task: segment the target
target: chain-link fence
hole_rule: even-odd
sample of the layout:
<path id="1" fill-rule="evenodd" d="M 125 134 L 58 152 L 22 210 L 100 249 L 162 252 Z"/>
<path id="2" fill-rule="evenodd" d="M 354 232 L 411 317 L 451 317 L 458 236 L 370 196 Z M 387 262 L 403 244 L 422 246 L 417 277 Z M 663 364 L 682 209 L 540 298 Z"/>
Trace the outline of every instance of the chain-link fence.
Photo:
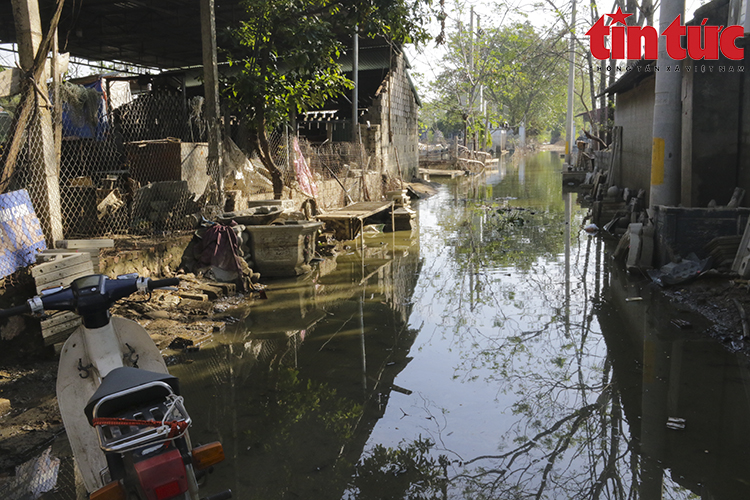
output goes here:
<path id="1" fill-rule="evenodd" d="M 0 480 L 0 498 L 7 500 L 83 500 L 89 499 L 79 473 L 77 473 L 73 457 L 65 437 L 61 436 L 50 446 L 20 465 L 16 467 L 13 475 Z"/>
<path id="2" fill-rule="evenodd" d="M 208 171 L 207 127 L 203 115 L 203 98 L 187 99 L 182 93 L 161 89 L 140 93 L 132 92 L 129 80 L 98 78 L 85 85 L 66 83 L 60 89 L 61 107 L 55 108 L 53 100 L 44 99 L 33 87 L 26 94 L 0 100 L 0 161 L 7 190 L 28 189 L 45 233 L 58 223 L 65 238 L 100 236 L 107 234 L 159 234 L 194 227 L 196 215 L 219 203 L 217 188 L 218 170 Z M 45 100 L 42 106 L 28 106 L 31 110 L 29 118 L 23 121 L 24 109 L 27 95 L 32 101 Z M 55 154 L 59 155 L 59 171 L 57 164 Z"/>
<path id="3" fill-rule="evenodd" d="M 327 143 L 320 146 L 315 146 L 303 140 L 301 146 L 302 152 L 308 160 L 311 170 L 320 175 L 322 179 L 332 179 L 337 177 L 341 180 L 356 172 L 366 171 L 374 169 L 371 156 L 362 145 L 348 142 L 336 143 Z"/>
<path id="4" fill-rule="evenodd" d="M 55 106 L 55 91 L 49 99 L 32 86 L 23 94 L 0 99 L 0 191 L 27 189 L 46 235 L 61 234 L 63 238 L 83 238 L 117 234 L 157 235 L 193 228 L 199 215 L 210 217 L 222 209 L 219 182 L 218 162 L 209 161 L 208 136 L 202 97 L 187 98 L 184 93 L 167 86 L 147 90 L 132 78 L 114 77 L 94 77 L 83 84 L 65 82 L 59 92 L 60 107 Z M 344 184 L 348 178 L 364 178 L 367 172 L 380 171 L 374 155 L 357 143 L 331 143 L 315 146 L 300 138 L 299 147 L 310 168 L 310 180 L 318 183 L 336 179 Z M 271 152 L 286 187 L 294 191 L 305 191 L 296 161 L 295 134 L 286 129 L 269 135 Z M 240 187 L 248 194 L 272 197 L 273 189 L 267 170 L 259 168 Z M 240 154 L 239 163 L 247 162 L 248 148 L 234 148 Z M 337 205 L 324 200 L 322 205 L 329 207 Z M 256 157 L 251 163 L 261 166 Z"/>
<path id="5" fill-rule="evenodd" d="M 294 165 L 301 155 L 309 169 L 312 179 L 320 189 L 323 183 L 330 182 L 347 186 L 354 201 L 362 201 L 365 190 L 360 189 L 362 177 L 374 172 L 383 174 L 382 170 L 372 151 L 368 151 L 363 145 L 347 142 L 327 142 L 321 145 L 316 145 L 303 138 L 298 138 L 299 153 L 294 148 L 295 136 L 287 130 L 272 133 L 269 137 L 270 148 L 275 164 L 281 172 L 284 185 L 294 193 L 302 193 L 309 198 L 309 192 L 304 186 L 303 170 Z M 332 208 L 345 204 L 344 198 L 339 199 L 341 192 L 337 186 L 333 191 L 336 197 L 327 196 L 321 189 L 318 202 L 321 207 Z M 264 193 L 270 196 L 273 192 L 269 182 L 263 190 L 261 183 L 255 193 Z M 399 185 L 395 179 L 388 179 L 386 187 Z M 253 162 L 260 166 L 260 161 L 253 155 Z"/>

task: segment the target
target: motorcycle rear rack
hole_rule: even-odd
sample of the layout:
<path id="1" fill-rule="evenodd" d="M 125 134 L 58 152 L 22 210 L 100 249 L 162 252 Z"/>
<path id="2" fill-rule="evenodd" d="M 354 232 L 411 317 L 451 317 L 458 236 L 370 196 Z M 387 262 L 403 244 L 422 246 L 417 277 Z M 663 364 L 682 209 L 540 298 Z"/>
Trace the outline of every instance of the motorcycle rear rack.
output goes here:
<path id="1" fill-rule="evenodd" d="M 180 436 L 170 436 L 171 429 L 169 422 L 179 422 L 184 425 L 185 429 L 191 424 L 191 420 L 182 402 L 182 397 L 176 395 L 168 384 L 161 381 L 156 381 L 108 395 L 99 400 L 93 410 L 93 418 L 105 418 L 141 421 L 154 421 L 161 422 L 162 426 L 116 425 L 96 425 L 100 447 L 103 451 L 122 453 L 170 441 Z M 99 411 L 102 405 L 127 395 L 154 388 L 164 389 L 164 398 L 159 401 L 152 401 L 140 407 L 122 411 L 115 415 L 108 415 L 100 416 Z"/>

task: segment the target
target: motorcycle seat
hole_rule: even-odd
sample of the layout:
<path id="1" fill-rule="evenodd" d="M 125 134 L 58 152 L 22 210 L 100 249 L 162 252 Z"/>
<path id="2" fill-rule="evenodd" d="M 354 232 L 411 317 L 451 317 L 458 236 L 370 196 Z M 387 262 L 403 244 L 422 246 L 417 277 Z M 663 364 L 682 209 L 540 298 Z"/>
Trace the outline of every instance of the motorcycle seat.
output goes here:
<path id="1" fill-rule="evenodd" d="M 112 417 L 130 408 L 141 406 L 150 402 L 162 400 L 171 393 L 179 395 L 179 380 L 170 374 L 160 373 L 129 367 L 120 367 L 113 370 L 104 377 L 101 383 L 84 408 L 85 415 L 91 425 L 94 417 L 94 411 L 100 400 L 122 393 L 119 397 L 110 398 L 99 407 L 97 417 Z"/>

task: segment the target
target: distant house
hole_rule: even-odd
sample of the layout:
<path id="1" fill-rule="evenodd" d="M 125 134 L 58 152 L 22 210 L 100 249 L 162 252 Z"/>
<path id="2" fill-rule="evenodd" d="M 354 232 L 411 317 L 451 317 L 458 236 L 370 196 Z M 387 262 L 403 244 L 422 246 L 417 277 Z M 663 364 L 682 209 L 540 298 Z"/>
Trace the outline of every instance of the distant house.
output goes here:
<path id="1" fill-rule="evenodd" d="M 685 207 L 706 207 L 712 199 L 719 205 L 727 205 L 735 187 L 741 187 L 750 193 L 750 142 L 747 138 L 750 131 L 750 79 L 746 78 L 744 71 L 750 69 L 747 63 L 750 55 L 746 46 L 744 61 L 732 61 L 721 55 L 719 60 L 682 61 L 682 90 L 681 205 Z M 636 62 L 624 61 L 619 64 L 625 74 L 605 92 L 616 95 L 614 125 L 622 127 L 621 164 L 615 173 L 614 184 L 632 189 L 643 189 L 648 193 L 650 187 L 653 119 L 655 96 L 655 75 L 657 71 L 673 71 L 673 68 L 658 67 L 656 61 L 641 60 Z M 689 25 L 699 25 L 703 19 L 708 19 L 707 25 L 726 27 L 729 23 L 730 0 L 715 0 L 698 9 Z M 750 205 L 750 196 L 745 196 L 742 206 Z"/>
<path id="2" fill-rule="evenodd" d="M 363 144 L 372 156 L 370 167 L 396 176 L 400 174 L 407 179 L 416 176 L 418 167 L 418 138 L 417 115 L 421 102 L 408 72 L 410 65 L 403 52 L 382 39 L 361 39 L 358 60 L 358 76 L 359 80 L 358 103 L 359 126 Z M 298 126 L 299 134 L 314 143 L 333 142 L 350 142 L 352 138 L 352 115 L 351 92 L 329 102 L 322 109 L 311 111 L 299 117 Z M 347 53 L 340 61 L 343 71 L 351 80 L 352 76 L 352 55 Z"/>

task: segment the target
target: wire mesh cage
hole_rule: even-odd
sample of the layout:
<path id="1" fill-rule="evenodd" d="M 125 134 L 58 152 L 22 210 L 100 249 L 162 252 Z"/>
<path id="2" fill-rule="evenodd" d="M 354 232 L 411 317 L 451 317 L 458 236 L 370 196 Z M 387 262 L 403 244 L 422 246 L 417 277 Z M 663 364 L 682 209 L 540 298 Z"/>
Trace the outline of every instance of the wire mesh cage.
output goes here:
<path id="1" fill-rule="evenodd" d="M 48 98 L 31 86 L 23 93 L 0 101 L 0 191 L 27 189 L 45 234 L 61 234 L 63 238 L 83 238 L 117 234 L 160 235 L 193 228 L 201 216 L 210 218 L 225 208 L 219 188 L 227 181 L 250 194 L 272 196 L 273 188 L 269 174 L 257 158 L 232 144 L 223 151 L 224 171 L 238 173 L 241 168 L 227 170 L 226 164 L 249 164 L 252 174 L 243 182 L 235 183 L 231 176 L 221 179 L 219 158 L 209 158 L 208 129 L 202 97 L 189 98 L 175 87 L 161 86 L 146 90 L 134 84 L 134 78 L 98 76 L 79 83 L 66 82 Z M 285 196 L 305 191 L 300 167 L 303 157 L 309 167 L 309 181 L 317 183 L 335 179 L 364 178 L 367 172 L 379 171 L 373 156 L 360 144 L 336 142 L 317 146 L 297 137 L 288 127 L 269 134 L 270 151 L 287 190 Z M 239 155 L 238 161 L 230 161 L 235 152 Z"/>
<path id="2" fill-rule="evenodd" d="M 131 92 L 129 80 L 99 78 L 85 85 L 64 83 L 59 91 L 60 107 L 53 102 L 31 107 L 32 111 L 28 120 L 21 122 L 25 99 L 36 101 L 43 98 L 32 88 L 20 95 L 0 101 L 0 163 L 4 178 L 8 176 L 7 190 L 28 189 L 45 232 L 56 224 L 61 225 L 64 238 L 99 236 L 107 234 L 160 234 L 194 227 L 195 216 L 218 204 L 218 167 L 209 170 L 206 120 L 203 115 L 203 98 L 187 99 L 183 94 L 161 89 L 140 93 Z M 53 206 L 48 214 L 45 205 Z M 54 156 L 59 154 L 59 167 Z"/>
<path id="3" fill-rule="evenodd" d="M 0 482 L 0 498 L 7 500 L 84 500 L 88 498 L 81 476 L 77 472 L 75 462 L 65 437 L 61 436 L 51 445 L 42 450 L 37 454 L 15 468 L 14 474 L 3 478 Z"/>

